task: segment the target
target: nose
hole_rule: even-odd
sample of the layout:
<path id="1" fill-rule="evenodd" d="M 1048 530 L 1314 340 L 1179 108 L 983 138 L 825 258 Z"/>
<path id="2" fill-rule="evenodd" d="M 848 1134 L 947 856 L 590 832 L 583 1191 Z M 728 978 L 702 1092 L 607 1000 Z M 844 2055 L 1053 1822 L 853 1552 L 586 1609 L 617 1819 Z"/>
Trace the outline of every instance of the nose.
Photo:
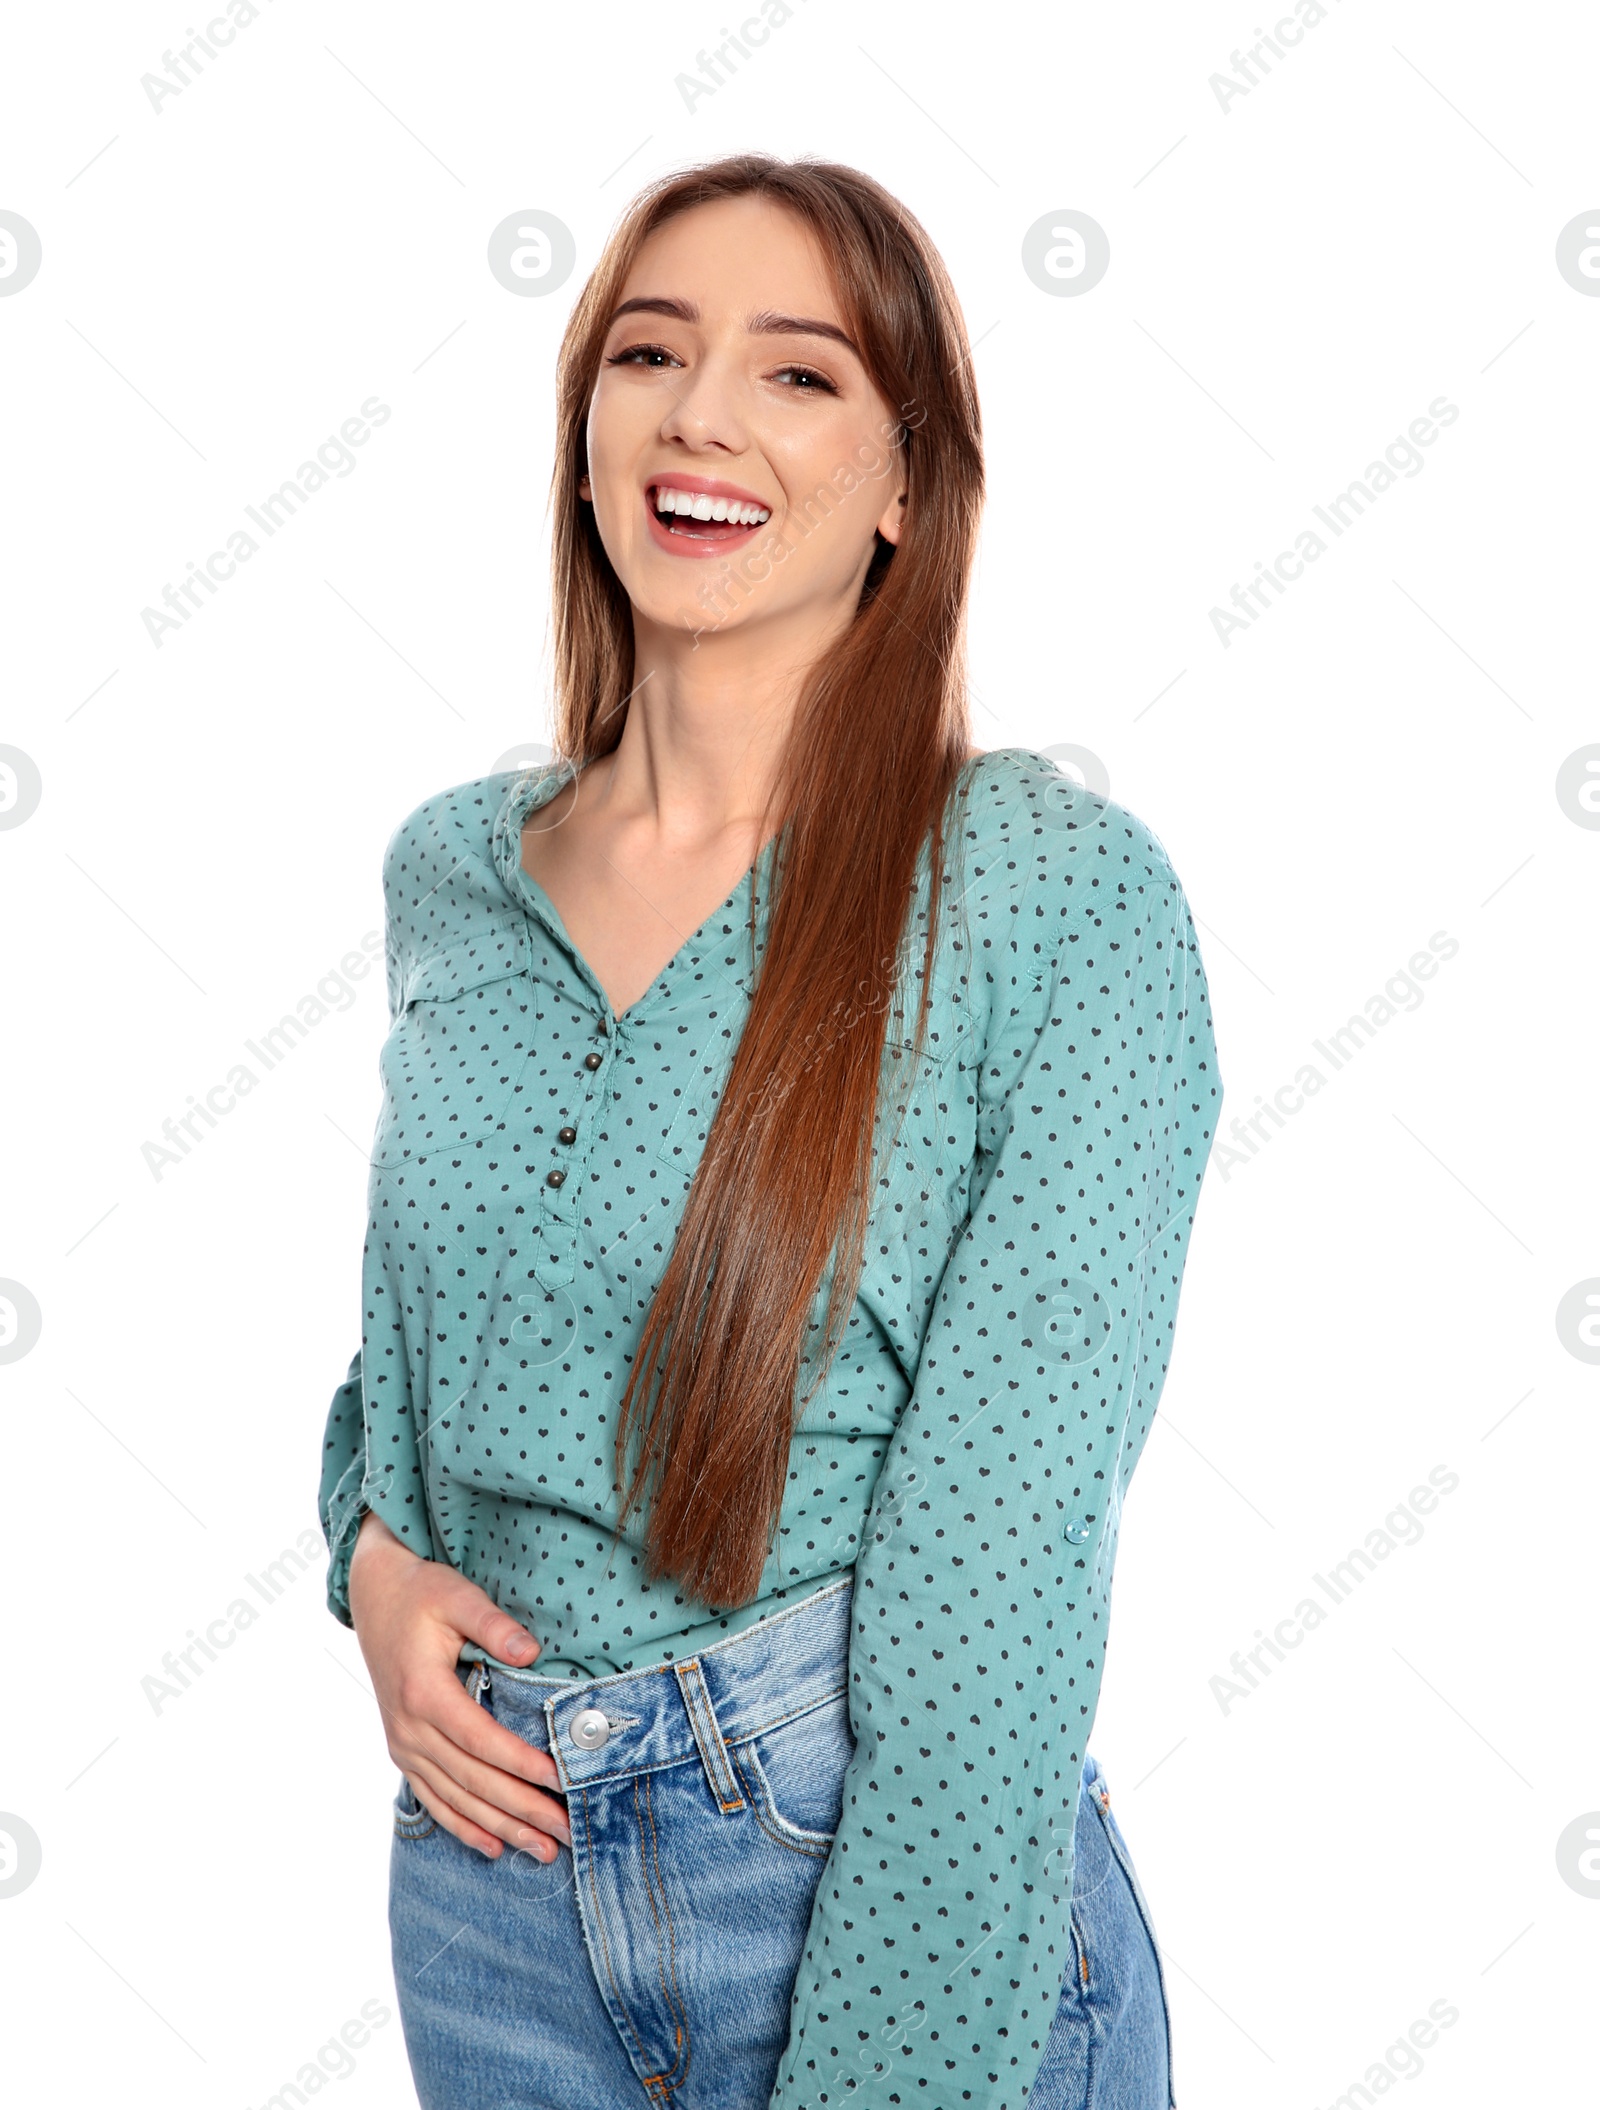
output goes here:
<path id="1" fill-rule="evenodd" d="M 662 436 L 679 439 L 694 450 L 716 446 L 735 453 L 744 451 L 748 438 L 744 414 L 731 370 L 712 353 L 694 371 L 669 381 L 671 404 L 662 421 Z"/>

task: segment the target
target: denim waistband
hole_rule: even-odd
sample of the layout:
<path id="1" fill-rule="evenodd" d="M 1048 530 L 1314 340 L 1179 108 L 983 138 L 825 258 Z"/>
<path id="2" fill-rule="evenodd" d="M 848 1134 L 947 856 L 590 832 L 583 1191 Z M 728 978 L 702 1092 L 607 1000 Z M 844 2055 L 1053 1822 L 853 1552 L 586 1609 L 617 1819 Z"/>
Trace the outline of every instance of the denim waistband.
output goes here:
<path id="1" fill-rule="evenodd" d="M 471 1663 L 466 1690 L 476 1696 L 487 1679 L 497 1721 L 554 1755 L 566 1787 L 702 1759 L 716 1787 L 737 1798 L 738 1788 L 723 1745 L 762 1733 L 830 1701 L 846 1690 L 853 1574 L 848 1574 L 774 1614 L 682 1659 L 591 1680 L 547 1677 L 480 1659 Z"/>

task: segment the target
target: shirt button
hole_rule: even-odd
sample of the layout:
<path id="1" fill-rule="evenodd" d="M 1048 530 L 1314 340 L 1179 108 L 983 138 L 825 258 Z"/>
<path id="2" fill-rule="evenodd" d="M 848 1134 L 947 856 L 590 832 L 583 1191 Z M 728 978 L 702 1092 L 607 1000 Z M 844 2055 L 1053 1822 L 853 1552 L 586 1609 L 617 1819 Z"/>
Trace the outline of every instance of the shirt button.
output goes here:
<path id="1" fill-rule="evenodd" d="M 1064 1535 L 1071 1544 L 1083 1544 L 1090 1535 L 1090 1527 L 1084 1520 L 1076 1518 L 1068 1521 L 1065 1527 Z"/>
<path id="2" fill-rule="evenodd" d="M 558 1140 L 564 1144 L 570 1144 L 575 1141 L 577 1132 L 575 1127 L 569 1125 L 561 1128 L 558 1132 Z"/>
<path id="3" fill-rule="evenodd" d="M 591 1052 L 584 1057 L 584 1066 L 591 1071 L 596 1069 L 600 1066 L 603 1059 L 601 1055 L 595 1052 Z"/>
<path id="4" fill-rule="evenodd" d="M 564 1182 L 567 1173 L 562 1169 L 558 1168 L 550 1171 L 547 1175 L 547 1183 L 554 1188 L 559 1188 Z"/>
<path id="5" fill-rule="evenodd" d="M 608 1741 L 611 1730 L 605 1714 L 597 1708 L 589 1707 L 580 1710 L 573 1718 L 568 1732 L 573 1743 L 585 1751 L 597 1750 Z"/>

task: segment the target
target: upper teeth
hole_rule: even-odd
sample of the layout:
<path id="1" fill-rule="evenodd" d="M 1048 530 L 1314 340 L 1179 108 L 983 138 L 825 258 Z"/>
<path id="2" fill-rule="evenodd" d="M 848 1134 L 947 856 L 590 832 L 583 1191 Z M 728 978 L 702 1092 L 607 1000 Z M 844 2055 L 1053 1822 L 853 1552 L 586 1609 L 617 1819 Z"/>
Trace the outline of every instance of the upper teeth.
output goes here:
<path id="1" fill-rule="evenodd" d="M 737 524 L 758 524 L 770 518 L 769 508 L 685 490 L 660 488 L 656 491 L 655 502 L 658 513 L 689 515 L 700 520 L 732 521 Z"/>

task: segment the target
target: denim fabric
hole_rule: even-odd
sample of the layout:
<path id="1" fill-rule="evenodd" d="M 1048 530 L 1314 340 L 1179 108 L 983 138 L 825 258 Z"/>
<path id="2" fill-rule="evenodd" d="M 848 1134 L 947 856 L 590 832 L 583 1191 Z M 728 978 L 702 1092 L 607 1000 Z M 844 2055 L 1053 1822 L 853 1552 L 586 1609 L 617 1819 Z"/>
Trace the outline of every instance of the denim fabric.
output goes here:
<path id="1" fill-rule="evenodd" d="M 828 1860 L 852 1748 L 846 1686 L 852 1579 L 847 1577 L 689 1659 L 597 1680 L 540 1677 L 475 1653 L 457 1667 L 469 1693 L 505 1727 L 557 1759 L 574 1843 L 551 1863 L 509 1848 L 492 1861 L 437 1825 L 402 1779 L 395 1806 L 389 1913 L 398 2004 L 422 2110 L 586 2110 L 669 2102 L 682 2110 L 766 2110 L 790 2030 L 791 2002 L 817 1888 Z M 1071 1864 L 1073 1885 L 1059 2002 L 1028 2104 L 1043 2110 L 1172 2110 L 1167 2009 L 1149 1916 L 1097 1762 L 1089 1755 L 1082 1769 Z M 850 2069 L 824 2077 L 830 2100 L 846 2101 L 879 2067 L 889 2073 L 926 2018 L 911 2010 Z M 975 2110 L 1020 2110 L 1024 2097 L 1010 2085 Z"/>

